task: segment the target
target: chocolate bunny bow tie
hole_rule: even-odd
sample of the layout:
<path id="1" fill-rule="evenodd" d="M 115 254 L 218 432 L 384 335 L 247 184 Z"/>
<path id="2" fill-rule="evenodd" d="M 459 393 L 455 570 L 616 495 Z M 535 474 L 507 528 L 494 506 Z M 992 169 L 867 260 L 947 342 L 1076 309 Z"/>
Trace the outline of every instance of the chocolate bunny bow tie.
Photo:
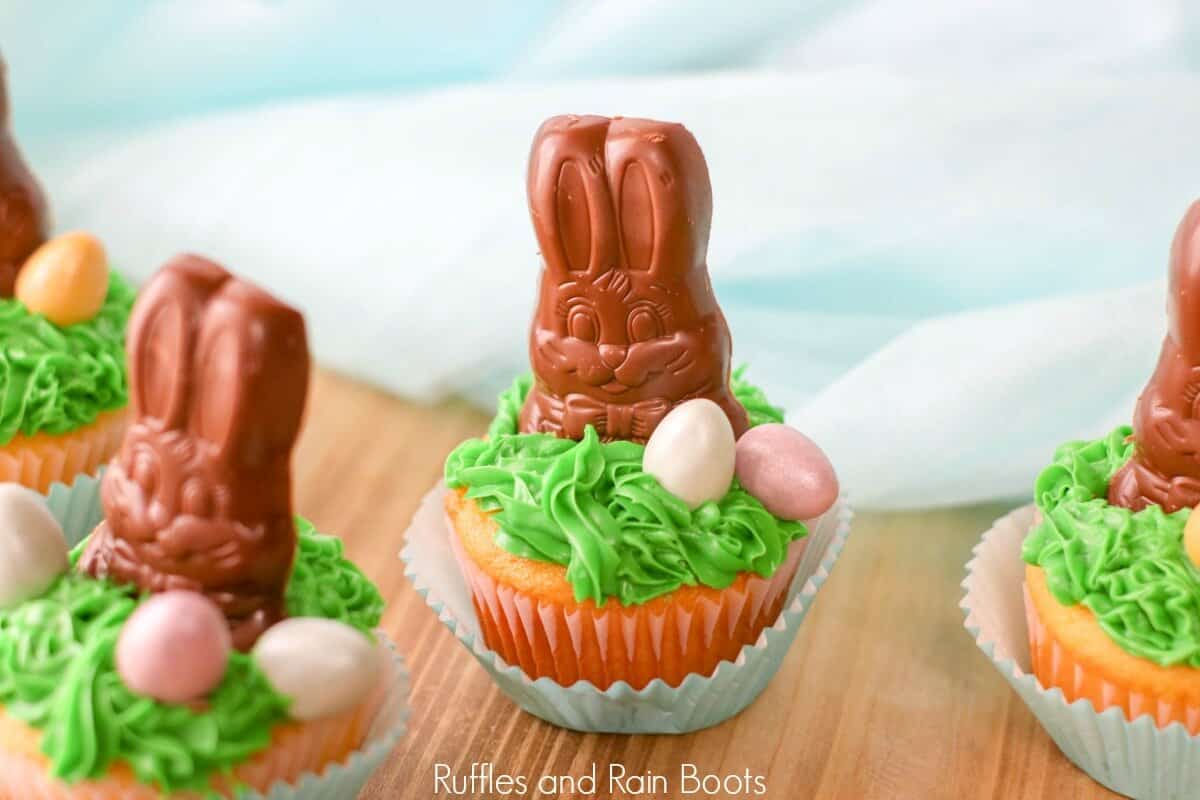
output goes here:
<path id="1" fill-rule="evenodd" d="M 564 429 L 581 435 L 586 425 L 592 425 L 602 439 L 627 439 L 644 442 L 674 405 L 663 397 L 625 404 L 615 404 L 605 403 L 583 394 L 572 394 L 565 399 L 563 417 Z"/>

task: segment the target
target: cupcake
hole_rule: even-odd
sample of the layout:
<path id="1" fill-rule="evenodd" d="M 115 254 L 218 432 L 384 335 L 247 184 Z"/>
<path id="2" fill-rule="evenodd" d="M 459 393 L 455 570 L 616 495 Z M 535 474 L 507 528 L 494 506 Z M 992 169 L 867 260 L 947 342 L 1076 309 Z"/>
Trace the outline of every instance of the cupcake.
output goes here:
<path id="1" fill-rule="evenodd" d="M 21 157 L 10 130 L 4 67 L 0 60 L 0 398 L 0 482 L 16 482 L 45 493 L 54 481 L 69 484 L 80 474 L 92 474 L 116 452 L 125 424 L 127 393 L 124 359 L 124 332 L 135 291 L 110 268 L 103 247 L 95 237 L 80 231 L 48 240 L 49 218 L 45 197 Z"/>
<path id="2" fill-rule="evenodd" d="M 705 160 L 695 139 L 682 125 L 647 120 L 564 116 L 549 119 L 536 134 L 528 167 L 528 199 L 544 265 L 529 341 L 532 375 L 520 376 L 503 395 L 486 437 L 465 441 L 447 458 L 445 474 L 450 544 L 469 589 L 484 646 L 532 680 L 544 679 L 563 687 L 585 682 L 601 692 L 620 685 L 637 691 L 657 683 L 679 688 L 690 675 L 705 679 L 755 641 L 781 614 L 809 538 L 805 521 L 823 515 L 837 499 L 837 478 L 821 451 L 802 434 L 782 424 L 782 413 L 740 374 L 731 374 L 731 337 L 711 286 L 706 263 L 712 196 Z"/>
<path id="3" fill-rule="evenodd" d="M 1099 711 L 1117 707 L 1130 721 L 1148 714 L 1160 728 L 1178 722 L 1193 734 L 1200 733 L 1200 525 L 1192 510 L 1200 501 L 1200 422 L 1197 403 L 1200 369 L 1200 201 L 1192 206 L 1178 229 L 1171 252 L 1168 306 L 1169 327 L 1156 369 L 1137 402 L 1132 427 L 1122 426 L 1098 440 L 1065 443 L 1037 480 L 1035 498 L 1040 517 L 1024 541 L 1025 595 L 1033 673 L 1046 688 L 1059 688 L 1068 701 L 1087 700 Z"/>
<path id="4" fill-rule="evenodd" d="M 375 632 L 384 606 L 378 590 L 343 554 L 340 540 L 317 533 L 292 511 L 290 461 L 305 405 L 310 360 L 300 313 L 204 258 L 185 256 L 171 261 L 150 281 L 132 313 L 129 342 L 132 422 L 102 483 L 104 520 L 70 552 L 69 537 L 36 494 L 12 484 L 0 487 L 0 797 L 79 798 L 239 797 L 280 784 L 294 787 L 295 797 L 344 796 L 325 783 L 358 787 L 400 733 L 403 697 L 403 670 Z"/>

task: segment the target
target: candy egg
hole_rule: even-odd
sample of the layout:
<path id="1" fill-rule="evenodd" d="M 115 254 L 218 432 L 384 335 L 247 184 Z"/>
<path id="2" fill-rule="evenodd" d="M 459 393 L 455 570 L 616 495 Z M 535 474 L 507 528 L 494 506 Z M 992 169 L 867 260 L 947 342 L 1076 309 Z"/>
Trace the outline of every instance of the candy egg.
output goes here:
<path id="1" fill-rule="evenodd" d="M 298 720 L 312 720 L 334 715 L 350 709 L 363 701 L 378 681 L 380 661 L 375 645 L 363 632 L 335 620 L 299 617 L 285 620 L 268 629 L 258 640 L 253 650 L 254 658 L 272 686 L 278 693 L 291 699 L 290 716 Z"/>
<path id="2" fill-rule="evenodd" d="M 736 447 L 736 474 L 741 485 L 773 514 L 781 519 L 804 520 L 818 517 L 830 508 L 836 500 L 839 492 L 838 480 L 829 459 L 813 441 L 797 430 L 782 424 L 765 424 L 749 429 L 738 441 Z"/>
<path id="3" fill-rule="evenodd" d="M 108 260 L 102 244 L 92 235 L 80 231 L 61 235 L 46 242 L 29 256 L 17 276 L 14 295 L 32 312 L 41 314 L 60 327 L 92 319 L 99 311 L 107 293 L 109 277 Z"/>
<path id="4" fill-rule="evenodd" d="M 136 609 L 123 626 L 116 647 L 116 666 L 121 679 L 134 692 L 167 703 L 181 704 L 206 697 L 221 683 L 227 668 L 232 647 L 231 635 L 225 618 L 215 604 L 202 594 L 188 591 L 170 591 L 152 596 Z"/>
<path id="5" fill-rule="evenodd" d="M 0 608 L 9 607 L 40 595 L 69 567 L 68 547 L 61 526 L 47 508 L 40 495 L 17 484 L 0 484 Z"/>
<path id="6" fill-rule="evenodd" d="M 1195 566 L 1200 567 L 1200 512 L 1200 506 L 1192 510 L 1186 523 L 1183 536 L 1184 551 Z"/>
<path id="7" fill-rule="evenodd" d="M 735 456 L 735 439 L 732 427 L 724 411 L 713 400 L 693 399 L 678 405 L 667 414 L 651 435 L 646 445 L 643 458 L 643 470 L 654 476 L 664 488 L 681 499 L 693 510 L 706 502 L 720 499 L 728 492 L 734 474 Z"/>

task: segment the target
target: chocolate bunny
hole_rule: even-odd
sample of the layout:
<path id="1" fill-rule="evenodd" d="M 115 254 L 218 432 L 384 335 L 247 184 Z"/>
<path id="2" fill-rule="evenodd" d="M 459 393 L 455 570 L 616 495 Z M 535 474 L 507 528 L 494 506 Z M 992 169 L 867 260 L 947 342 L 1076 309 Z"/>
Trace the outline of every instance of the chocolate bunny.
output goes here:
<path id="1" fill-rule="evenodd" d="M 725 410 L 737 436 L 748 427 L 747 414 L 730 390 L 731 335 L 711 288 L 706 261 L 711 215 L 711 190 L 706 163 L 695 138 L 681 125 L 649 120 L 561 115 L 547 120 L 535 136 L 528 168 L 528 195 L 532 219 L 544 262 L 537 308 L 530 333 L 530 353 L 535 380 L 521 413 L 521 430 L 578 439 L 590 423 L 604 440 L 627 439 L 644 443 L 672 406 L 692 398 L 712 399 Z"/>
<path id="2" fill-rule="evenodd" d="M 0 58 L 0 296 L 7 297 L 12 295 L 17 274 L 27 257 L 45 241 L 48 235 L 49 219 L 46 201 L 41 189 L 21 157 L 10 128 L 7 88 L 4 62 Z"/>
<path id="3" fill-rule="evenodd" d="M 147 591 L 185 589 L 206 593 L 230 620 L 236 647 L 247 650 L 264 630 L 284 617 L 284 596 L 297 540 L 291 504 L 290 456 L 301 425 L 310 361 L 302 315 L 210 261 L 196 256 L 180 256 L 168 263 L 144 288 L 132 314 L 128 336 L 130 397 L 134 420 L 101 485 L 105 518 L 93 536 L 79 567 L 90 574 L 136 584 Z"/>
<path id="4" fill-rule="evenodd" d="M 1168 299 L 1168 329 L 1156 369 L 1138 400 L 1133 421 L 1135 448 L 1134 457 L 1111 479 L 1108 495 L 1110 503 L 1137 510 L 1156 503 L 1168 512 L 1200 505 L 1200 201 L 1196 201 L 1188 210 L 1175 235 L 1170 256 Z"/>

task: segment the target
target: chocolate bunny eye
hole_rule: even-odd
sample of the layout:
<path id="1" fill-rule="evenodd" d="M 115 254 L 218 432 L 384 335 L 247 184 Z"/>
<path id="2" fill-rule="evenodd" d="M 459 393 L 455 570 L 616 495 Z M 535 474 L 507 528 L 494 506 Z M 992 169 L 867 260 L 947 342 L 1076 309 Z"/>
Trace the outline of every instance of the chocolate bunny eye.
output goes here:
<path id="1" fill-rule="evenodd" d="M 627 331 L 630 342 L 644 342 L 662 336 L 662 326 L 659 317 L 651 308 L 639 307 L 631 311 L 627 320 Z"/>
<path id="2" fill-rule="evenodd" d="M 567 328 L 569 336 L 585 341 L 595 343 L 599 341 L 600 327 L 596 312 L 588 306 L 577 305 L 568 312 L 567 321 Z"/>

